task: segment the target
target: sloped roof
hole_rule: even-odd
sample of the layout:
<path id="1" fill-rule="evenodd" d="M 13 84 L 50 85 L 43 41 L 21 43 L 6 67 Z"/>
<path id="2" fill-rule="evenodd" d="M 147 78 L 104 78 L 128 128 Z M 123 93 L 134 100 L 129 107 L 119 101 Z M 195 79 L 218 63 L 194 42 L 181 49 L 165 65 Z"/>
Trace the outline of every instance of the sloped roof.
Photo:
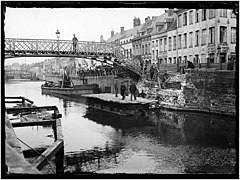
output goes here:
<path id="1" fill-rule="evenodd" d="M 165 12 L 165 13 L 159 16 L 154 16 L 153 18 L 146 22 L 140 25 L 130 29 L 123 32 L 123 34 L 119 33 L 114 34 L 112 38 L 111 36 L 107 41 L 108 42 L 113 42 L 117 40 L 118 40 L 132 36 L 137 36 L 137 33 L 140 32 L 145 32 L 148 30 L 146 29 L 152 28 L 152 31 L 149 33 L 152 35 L 159 33 L 165 32 L 171 30 L 169 29 L 174 29 L 174 28 L 176 25 L 176 14 L 174 13 L 170 16 L 169 17 L 167 12 Z M 156 25 L 164 25 L 165 23 L 166 22 L 172 22 L 171 26 L 166 30 L 163 28 L 159 31 L 161 32 L 157 32 Z"/>
<path id="2" fill-rule="evenodd" d="M 144 24 L 137 26 L 128 30 L 124 31 L 122 35 L 120 34 L 122 33 L 118 33 L 114 34 L 114 36 L 109 38 L 107 41 L 108 42 L 112 42 L 116 40 L 126 38 L 132 36 L 136 36 L 138 31 L 140 30 L 143 25 Z"/>

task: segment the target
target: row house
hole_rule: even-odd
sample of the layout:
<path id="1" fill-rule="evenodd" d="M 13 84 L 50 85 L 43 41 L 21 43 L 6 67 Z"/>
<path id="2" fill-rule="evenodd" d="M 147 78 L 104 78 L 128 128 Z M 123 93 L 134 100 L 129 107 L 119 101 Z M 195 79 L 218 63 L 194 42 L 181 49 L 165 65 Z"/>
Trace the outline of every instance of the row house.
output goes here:
<path id="1" fill-rule="evenodd" d="M 166 10 L 164 14 L 160 16 L 158 16 L 154 25 L 154 29 L 151 38 L 151 55 L 152 61 L 154 64 L 167 63 L 168 55 L 168 47 L 172 47 L 172 43 L 167 43 L 168 39 L 168 31 L 169 31 L 173 30 L 176 26 L 176 14 L 175 14 L 173 9 L 168 9 L 170 10 Z"/>
<path id="2" fill-rule="evenodd" d="M 129 56 L 129 52 L 130 54 L 134 54 L 133 53 L 132 39 L 137 36 L 137 32 L 141 27 L 141 22 L 139 18 L 134 17 L 133 22 L 133 28 L 130 29 L 125 31 L 124 28 L 125 27 L 120 27 L 120 33 L 116 33 L 115 35 L 113 29 L 111 32 L 111 37 L 105 42 L 110 43 L 115 43 L 122 46 L 125 50 L 125 51 L 120 52 L 126 56 L 126 57 Z"/>
<path id="3" fill-rule="evenodd" d="M 137 36 L 132 40 L 133 46 L 133 54 L 136 56 L 138 56 L 145 61 L 147 61 L 151 59 L 151 35 L 153 28 L 154 21 L 156 20 L 156 17 L 152 17 L 152 19 L 148 16 L 149 17 L 145 18 L 145 23 L 141 25 L 139 31 L 138 29 Z"/>
<path id="4" fill-rule="evenodd" d="M 177 25 L 176 29 L 168 32 L 168 38 L 167 38 L 169 46 L 168 51 L 168 60 L 164 63 L 177 63 L 177 59 L 180 64 L 186 60 L 196 63 L 205 63 L 209 60 L 210 63 L 219 63 L 220 59 L 222 63 L 226 63 L 229 58 L 235 57 L 236 35 L 236 17 L 230 9 L 182 9 L 176 11 L 177 17 Z"/>

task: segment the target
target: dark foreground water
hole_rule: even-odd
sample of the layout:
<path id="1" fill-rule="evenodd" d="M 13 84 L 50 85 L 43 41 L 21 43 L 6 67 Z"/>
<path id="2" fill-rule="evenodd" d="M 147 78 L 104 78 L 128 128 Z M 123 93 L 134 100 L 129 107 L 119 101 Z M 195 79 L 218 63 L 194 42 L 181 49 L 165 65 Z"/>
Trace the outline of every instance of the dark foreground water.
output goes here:
<path id="1" fill-rule="evenodd" d="M 164 110 L 156 110 L 148 112 L 149 120 L 149 124 L 139 126 L 129 127 L 127 123 L 123 124 L 119 123 L 111 123 L 117 120 L 116 117 L 107 116 L 100 113 L 96 114 L 89 113 L 84 99 L 74 99 L 62 97 L 58 97 L 42 94 L 40 89 L 42 82 L 10 82 L 5 85 L 5 92 L 6 96 L 23 96 L 33 100 L 35 105 L 40 106 L 57 106 L 62 116 L 62 125 L 64 140 L 65 162 L 64 161 L 65 172 L 79 173 L 84 172 L 109 173 L 136 173 L 169 174 L 207 173 L 234 174 L 236 161 L 235 136 L 236 129 L 235 119 L 223 117 L 196 113 L 180 112 Z M 36 126 L 32 127 L 28 127 L 14 128 L 18 137 L 32 147 L 38 147 L 50 145 L 54 141 L 52 128 L 48 126 Z M 25 145 L 21 144 L 23 149 L 29 149 Z"/>

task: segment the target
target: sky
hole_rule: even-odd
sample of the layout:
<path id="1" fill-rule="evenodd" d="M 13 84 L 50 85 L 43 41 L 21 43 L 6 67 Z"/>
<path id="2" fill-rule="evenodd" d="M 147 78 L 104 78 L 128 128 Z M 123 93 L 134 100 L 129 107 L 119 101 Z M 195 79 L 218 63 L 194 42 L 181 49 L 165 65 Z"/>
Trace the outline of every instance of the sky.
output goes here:
<path id="1" fill-rule="evenodd" d="M 126 30 L 133 28 L 133 21 L 134 17 L 139 17 L 142 23 L 144 23 L 146 16 L 159 16 L 164 13 L 165 9 L 157 8 L 52 8 L 7 8 L 6 11 L 4 23 L 5 23 L 4 29 L 6 38 L 16 38 L 39 39 L 56 39 L 56 31 L 59 30 L 61 40 L 71 40 L 74 33 L 79 41 L 93 41 L 100 42 L 100 36 L 103 35 L 103 39 L 106 40 L 110 38 L 112 29 L 115 33 L 120 32 L 120 27 L 123 26 L 125 31 Z M 5 60 L 5 64 L 11 64 L 15 62 L 24 63 L 30 63 L 42 61 L 47 58 L 14 58 Z"/>

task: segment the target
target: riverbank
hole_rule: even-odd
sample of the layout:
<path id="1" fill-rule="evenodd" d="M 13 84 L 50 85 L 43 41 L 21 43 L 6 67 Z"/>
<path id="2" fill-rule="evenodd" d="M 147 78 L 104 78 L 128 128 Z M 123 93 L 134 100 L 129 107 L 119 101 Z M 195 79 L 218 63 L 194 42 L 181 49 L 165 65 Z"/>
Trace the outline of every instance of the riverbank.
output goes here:
<path id="1" fill-rule="evenodd" d="M 168 81 L 165 89 L 159 89 L 157 83 L 149 84 L 149 82 L 141 82 L 138 84 L 138 88 L 141 93 L 142 89 L 147 95 L 147 98 L 152 99 L 158 99 L 159 103 L 157 107 L 161 108 L 165 108 L 174 110 L 189 111 L 199 112 L 230 116 L 236 116 L 236 101 L 235 78 L 235 71 L 217 71 L 214 69 L 198 69 L 194 70 L 188 70 L 186 74 L 181 74 L 172 76 Z"/>

